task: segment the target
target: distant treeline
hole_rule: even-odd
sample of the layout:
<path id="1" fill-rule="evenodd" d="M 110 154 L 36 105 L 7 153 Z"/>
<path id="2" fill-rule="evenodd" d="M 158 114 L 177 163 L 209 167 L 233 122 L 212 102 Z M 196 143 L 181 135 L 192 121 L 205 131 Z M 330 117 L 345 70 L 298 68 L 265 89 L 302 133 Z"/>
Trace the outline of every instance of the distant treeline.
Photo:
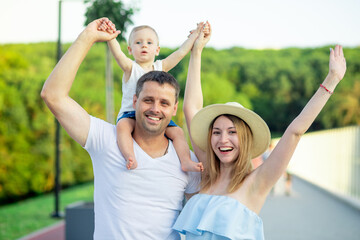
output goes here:
<path id="1" fill-rule="evenodd" d="M 55 119 L 40 97 L 42 85 L 56 64 L 56 43 L 38 43 L 36 44 L 12 44 L 0 45 L 0 204 L 52 190 L 54 185 Z M 202 82 L 205 105 L 233 101 L 239 102 L 255 111 L 264 118 L 273 133 L 278 136 L 301 110 L 326 76 L 328 71 L 329 48 L 334 46 L 301 49 L 291 48 L 276 50 L 252 50 L 236 47 L 229 49 L 218 50 L 210 48 L 204 50 L 202 61 Z M 343 81 L 335 91 L 333 96 L 310 129 L 316 130 L 360 124 L 360 47 L 344 49 L 347 62 L 347 72 Z M 105 119 L 105 44 L 97 43 L 90 51 L 80 68 L 70 94 L 78 102 L 92 115 Z M 86 152 L 62 130 L 61 135 L 61 180 L 64 187 L 93 179 L 91 160 Z M 177 115 L 174 119 L 180 126 L 184 126 L 184 117 L 181 109 L 189 59 L 189 55 L 171 72 L 178 80 L 182 88 L 179 110 Z M 120 107 L 121 99 L 121 81 L 122 73 L 114 59 L 115 117 Z M 162 48 L 160 58 L 164 58 L 175 49 Z M 64 45 L 65 50 L 70 45 Z"/>

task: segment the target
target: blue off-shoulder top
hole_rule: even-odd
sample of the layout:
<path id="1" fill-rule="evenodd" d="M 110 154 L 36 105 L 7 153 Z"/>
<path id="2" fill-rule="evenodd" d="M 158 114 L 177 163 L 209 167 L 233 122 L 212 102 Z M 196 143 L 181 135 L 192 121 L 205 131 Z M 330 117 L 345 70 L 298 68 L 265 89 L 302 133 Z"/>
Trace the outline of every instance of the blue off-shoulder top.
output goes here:
<path id="1" fill-rule="evenodd" d="M 186 235 L 186 240 L 236 240 L 264 240 L 264 233 L 262 220 L 256 213 L 252 211 L 235 199 L 227 196 L 202 194 L 197 194 L 188 201 L 179 216 L 173 227 L 173 229 L 185 235 Z"/>

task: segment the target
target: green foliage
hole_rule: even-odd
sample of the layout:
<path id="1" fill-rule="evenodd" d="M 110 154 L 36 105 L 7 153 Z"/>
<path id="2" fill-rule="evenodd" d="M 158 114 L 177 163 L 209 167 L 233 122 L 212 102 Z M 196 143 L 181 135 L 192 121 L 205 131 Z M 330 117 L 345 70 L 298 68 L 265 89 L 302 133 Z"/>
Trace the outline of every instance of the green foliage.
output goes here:
<path id="1" fill-rule="evenodd" d="M 91 2 L 93 4 L 88 7 L 85 14 L 86 18 L 85 27 L 94 20 L 102 17 L 106 17 L 110 19 L 116 26 L 116 28 L 122 31 L 124 34 L 129 25 L 133 24 L 131 17 L 134 13 L 137 10 L 132 8 L 127 9 L 121 0 L 97 0 L 93 1 L 85 0 L 85 3 Z M 125 40 L 122 33 L 122 35 L 119 35 L 119 41 Z"/>
<path id="2" fill-rule="evenodd" d="M 219 81 L 227 81 L 232 83 L 232 89 L 227 91 L 231 96 L 233 89 L 249 98 L 252 109 L 261 115 L 269 125 L 270 129 L 275 132 L 283 132 L 294 117 L 296 117 L 326 76 L 328 71 L 329 47 L 313 49 L 301 49 L 293 48 L 277 50 L 250 50 L 234 47 L 234 48 L 216 51 L 212 49 L 206 49 L 202 60 L 203 76 L 202 76 L 204 96 L 207 96 L 206 92 L 211 90 L 205 88 L 205 76 L 215 73 Z M 359 77 L 360 48 L 344 49 L 347 60 L 348 69 L 344 79 L 322 113 L 312 126 L 312 130 L 318 129 L 338 127 L 349 125 L 360 124 L 358 112 L 360 99 L 357 88 Z M 222 95 L 216 90 L 216 94 Z"/>
<path id="3" fill-rule="evenodd" d="M 54 198 L 53 194 L 46 194 L 29 199 L 4 206 L 0 206 L 0 240 L 10 240 L 17 239 L 60 221 L 60 219 L 51 218 L 50 215 L 54 210 Z M 88 202 L 93 202 L 93 183 L 86 183 L 78 186 L 69 188 L 62 191 L 60 195 L 60 212 L 65 212 L 65 207 L 73 203 L 81 201 Z"/>
<path id="4" fill-rule="evenodd" d="M 29 195 L 35 195 L 52 190 L 54 186 L 54 138 L 55 119 L 40 97 L 40 92 L 44 82 L 55 66 L 56 44 L 51 43 L 0 45 L 0 117 L 3 121 L 0 121 L 0 203 L 17 200 Z M 101 44 L 93 46 L 80 69 L 70 95 L 82 104 L 89 113 L 103 118 L 105 114 L 104 110 L 105 102 L 105 91 L 97 91 L 105 88 L 104 80 L 105 44 Z M 91 162 L 85 150 L 71 139 L 63 130 L 61 136 L 61 179 L 64 186 L 88 181 L 93 178 Z"/>
<path id="5" fill-rule="evenodd" d="M 29 195 L 35 195 L 52 190 L 54 186 L 54 143 L 55 119 L 40 97 L 42 85 L 56 64 L 56 43 L 39 43 L 37 44 L 14 44 L 0 45 L 0 203 L 16 200 Z M 232 101 L 236 101 L 255 111 L 264 118 L 273 132 L 278 133 L 283 132 L 292 119 L 298 114 L 326 76 L 328 68 L 329 47 L 312 49 L 250 50 L 236 47 L 229 49 L 217 50 L 210 48 L 204 50 L 202 62 L 202 85 L 205 105 Z M 312 130 L 360 124 L 360 48 L 344 48 L 347 61 L 347 73 L 323 111 L 312 126 Z M 89 114 L 105 120 L 105 44 L 95 44 L 90 50 L 79 70 L 69 95 L 80 103 Z M 91 161 L 85 150 L 68 136 L 66 132 L 61 130 L 61 178 L 63 186 L 89 181 L 93 178 Z M 178 80 L 182 88 L 181 97 L 183 97 L 189 59 L 189 54 L 171 72 Z M 121 98 L 121 84 L 122 70 L 114 63 L 115 95 L 115 116 L 120 108 Z M 180 99 L 177 116 L 173 120 L 180 126 L 185 126 L 182 110 L 182 99 Z M 164 58 L 175 50 L 162 47 L 160 58 Z"/>

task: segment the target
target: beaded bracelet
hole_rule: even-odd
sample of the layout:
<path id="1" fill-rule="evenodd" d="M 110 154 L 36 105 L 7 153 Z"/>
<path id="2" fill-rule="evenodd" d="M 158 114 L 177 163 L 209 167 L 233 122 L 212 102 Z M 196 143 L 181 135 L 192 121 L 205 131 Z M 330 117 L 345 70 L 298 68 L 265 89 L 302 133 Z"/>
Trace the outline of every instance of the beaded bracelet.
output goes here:
<path id="1" fill-rule="evenodd" d="M 325 85 L 320 84 L 320 87 L 327 91 L 329 94 L 333 94 L 333 91 L 331 91 L 324 86 Z"/>

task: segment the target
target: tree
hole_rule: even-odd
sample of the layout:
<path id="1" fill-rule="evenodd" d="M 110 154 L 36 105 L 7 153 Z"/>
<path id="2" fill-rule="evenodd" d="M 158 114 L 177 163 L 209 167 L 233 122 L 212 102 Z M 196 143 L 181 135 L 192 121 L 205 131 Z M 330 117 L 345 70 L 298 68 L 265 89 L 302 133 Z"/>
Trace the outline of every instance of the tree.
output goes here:
<path id="1" fill-rule="evenodd" d="M 86 3 L 92 2 L 92 5 L 88 7 L 86 13 L 85 12 L 86 20 L 85 25 L 87 25 L 94 20 L 103 17 L 107 17 L 115 24 L 117 29 L 121 30 L 122 34 L 118 36 L 120 41 L 125 40 L 122 33 L 125 33 L 128 26 L 133 24 L 131 17 L 134 13 L 136 11 L 132 8 L 127 9 L 124 5 L 121 0 L 94 0 L 96 1 L 85 0 L 85 4 Z M 109 47 L 107 45 L 106 52 L 106 107 L 107 121 L 114 124 L 114 108 L 113 85 L 113 81 L 112 66 L 111 55 Z"/>

